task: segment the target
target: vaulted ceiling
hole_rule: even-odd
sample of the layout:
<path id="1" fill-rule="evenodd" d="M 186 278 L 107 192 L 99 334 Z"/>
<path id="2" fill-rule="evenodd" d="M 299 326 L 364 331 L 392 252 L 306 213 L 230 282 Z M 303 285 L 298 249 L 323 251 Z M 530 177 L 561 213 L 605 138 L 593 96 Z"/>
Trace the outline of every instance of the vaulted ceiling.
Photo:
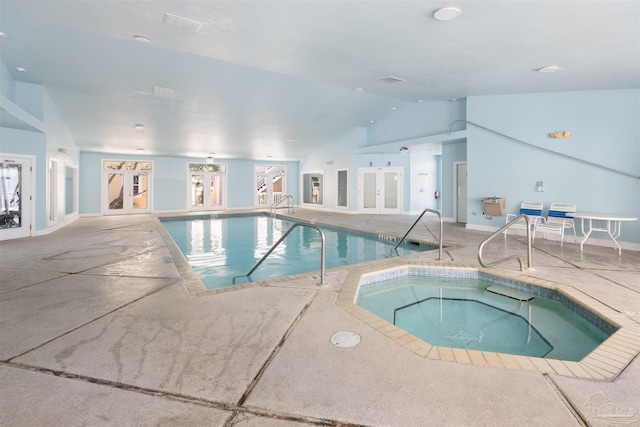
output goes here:
<path id="1" fill-rule="evenodd" d="M 0 0 L 1 59 L 15 80 L 43 84 L 80 149 L 93 152 L 144 153 L 154 155 L 205 156 L 212 152 L 218 158 L 298 160 L 356 126 L 367 126 L 416 102 L 443 101 L 470 96 L 535 92 L 640 88 L 640 1 L 578 1 L 476 0 L 470 1 L 298 0 L 279 1 L 109 0 Z M 456 7 L 461 14 L 454 20 L 438 20 L 433 13 L 444 7 Z M 561 70 L 549 73 L 536 71 L 543 66 L 558 66 Z M 8 118 L 1 124 L 12 126 Z"/>

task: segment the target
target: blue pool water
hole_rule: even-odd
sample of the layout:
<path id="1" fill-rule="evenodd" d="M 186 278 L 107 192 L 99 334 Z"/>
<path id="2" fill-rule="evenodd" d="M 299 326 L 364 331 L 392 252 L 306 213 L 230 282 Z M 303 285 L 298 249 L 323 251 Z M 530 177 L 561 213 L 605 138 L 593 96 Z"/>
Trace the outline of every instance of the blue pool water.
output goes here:
<path id="1" fill-rule="evenodd" d="M 557 301 L 535 295 L 530 301 L 520 301 L 486 291 L 493 284 L 477 279 L 469 279 L 405 276 L 374 283 L 360 288 L 357 304 L 432 345 L 574 361 L 579 361 L 610 336 Z"/>
<path id="2" fill-rule="evenodd" d="M 294 223 L 264 215 L 232 216 L 217 218 L 193 219 L 163 219 L 162 223 L 207 289 L 219 288 L 232 285 L 234 277 L 246 274 Z M 262 264 L 252 275 L 249 280 L 256 281 L 313 271 L 320 270 L 321 239 L 317 230 L 307 227 L 297 227 Z M 325 235 L 325 268 L 331 268 L 383 258 L 391 253 L 394 244 L 368 235 L 321 226 Z M 413 245 L 402 245 L 397 249 L 400 255 L 429 249 L 428 247 Z M 241 278 L 235 283 L 245 283 L 249 279 Z"/>

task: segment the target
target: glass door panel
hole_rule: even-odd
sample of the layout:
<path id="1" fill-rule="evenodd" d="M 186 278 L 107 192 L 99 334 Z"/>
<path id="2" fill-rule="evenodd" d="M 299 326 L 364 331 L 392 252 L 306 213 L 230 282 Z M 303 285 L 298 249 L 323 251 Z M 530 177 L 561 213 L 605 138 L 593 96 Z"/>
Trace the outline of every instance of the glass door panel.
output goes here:
<path id="1" fill-rule="evenodd" d="M 271 186 L 269 182 L 269 176 L 260 174 L 256 176 L 256 205 L 259 207 L 268 207 L 270 204 L 269 199 L 271 198 L 272 190 Z"/>
<path id="2" fill-rule="evenodd" d="M 218 175 L 214 175 L 210 177 L 210 185 L 209 202 L 211 207 L 219 207 L 223 206 L 222 176 Z"/>
<path id="3" fill-rule="evenodd" d="M 377 172 L 364 172 L 363 175 L 363 205 L 364 209 L 377 209 L 377 197 L 378 193 L 377 184 Z"/>
<path id="4" fill-rule="evenodd" d="M 191 175 L 191 207 L 204 207 L 204 175 L 200 174 Z"/>
<path id="5" fill-rule="evenodd" d="M 0 228 L 18 228 L 22 227 L 22 202 L 21 198 L 22 190 L 22 165 L 19 163 L 12 163 L 8 164 L 2 163 L 0 167 L 1 193 L 2 201 L 1 199 Z"/>
<path id="6" fill-rule="evenodd" d="M 31 213 L 32 185 L 32 160 L 29 158 L 13 157 L 0 157 L 0 240 L 12 239 L 31 236 L 31 231 L 32 217 Z"/>
<path id="7" fill-rule="evenodd" d="M 132 191 L 132 195 L 133 199 L 132 202 L 134 210 L 148 210 L 148 174 L 144 173 L 133 173 Z"/>
<path id="8" fill-rule="evenodd" d="M 108 173 L 107 183 L 108 205 L 108 210 L 113 211 L 119 211 L 121 212 L 124 208 L 124 173 L 119 172 L 117 173 Z"/>
<path id="9" fill-rule="evenodd" d="M 384 209 L 397 209 L 398 205 L 398 172 L 384 172 Z"/>

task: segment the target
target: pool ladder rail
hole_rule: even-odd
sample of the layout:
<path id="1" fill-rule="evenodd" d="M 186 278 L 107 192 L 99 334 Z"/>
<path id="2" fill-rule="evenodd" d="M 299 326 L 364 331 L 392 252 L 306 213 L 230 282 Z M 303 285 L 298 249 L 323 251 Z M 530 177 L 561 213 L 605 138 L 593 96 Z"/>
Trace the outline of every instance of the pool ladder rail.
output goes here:
<path id="1" fill-rule="evenodd" d="M 276 211 L 279 206 L 284 202 L 286 202 L 287 213 L 293 213 L 294 211 L 294 203 L 293 196 L 291 195 L 284 195 L 281 199 L 276 202 L 273 203 L 270 207 L 270 212 L 271 216 L 275 216 Z"/>
<path id="2" fill-rule="evenodd" d="M 511 221 L 496 231 L 480 243 L 478 250 L 478 260 L 481 266 L 488 268 L 515 258 L 519 262 L 521 271 L 524 271 L 524 265 L 522 259 L 516 255 L 512 255 L 489 263 L 485 263 L 482 256 L 482 251 L 486 243 L 487 243 L 513 225 L 521 219 L 524 219 L 526 223 L 527 237 L 527 269 L 532 269 L 532 250 L 531 227 L 531 221 L 528 215 L 524 214 L 520 214 Z"/>
<path id="3" fill-rule="evenodd" d="M 413 224 L 404 235 L 396 244 L 393 249 L 397 256 L 397 249 L 399 246 L 418 223 L 424 215 L 428 212 L 436 214 L 439 218 L 440 228 L 439 227 L 440 232 L 439 237 L 439 255 L 437 259 L 438 261 L 442 261 L 443 247 L 443 220 L 442 216 L 440 212 L 436 210 L 427 208 L 422 212 Z"/>
<path id="4" fill-rule="evenodd" d="M 249 277 L 267 258 L 286 237 L 297 227 L 307 227 L 315 229 L 319 232 L 321 239 L 320 280 L 319 286 L 327 284 L 324 282 L 325 276 L 325 236 L 323 230 L 314 225 L 302 223 L 294 223 L 285 233 L 253 267 L 247 274 L 233 277 L 233 284 L 236 285 L 236 279 L 243 277 Z"/>

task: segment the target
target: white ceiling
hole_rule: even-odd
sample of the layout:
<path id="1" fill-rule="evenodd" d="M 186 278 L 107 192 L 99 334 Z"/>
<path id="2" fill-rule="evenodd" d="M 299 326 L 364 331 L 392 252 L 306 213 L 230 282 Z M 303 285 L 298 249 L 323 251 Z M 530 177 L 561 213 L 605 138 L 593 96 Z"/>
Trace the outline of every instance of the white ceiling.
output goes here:
<path id="1" fill-rule="evenodd" d="M 107 0 L 0 0 L 0 30 L 9 36 L 0 40 L 0 56 L 16 80 L 44 85 L 81 151 L 132 153 L 142 147 L 146 154 L 202 156 L 215 152 L 215 158 L 298 160 L 356 126 L 367 126 L 418 101 L 442 101 L 476 95 L 603 89 L 640 88 L 640 1 L 476 0 L 471 1 L 297 0 L 279 1 Z M 199 32 L 163 23 L 166 13 L 201 22 Z M 457 6 L 463 13 L 454 21 L 438 21 L 432 13 L 445 6 Z M 174 89 L 172 98 L 153 95 L 154 86 Z M 555 64 L 564 70 L 554 73 L 538 73 L 537 68 Z M 406 81 L 392 84 L 378 80 L 392 75 Z M 18 126 L 3 112 L 0 118 L 4 126 Z M 134 35 L 149 37 L 150 43 L 135 42 Z M 144 124 L 145 130 L 134 130 L 134 124 Z M 14 68 L 24 67 L 28 71 L 20 74 Z"/>

